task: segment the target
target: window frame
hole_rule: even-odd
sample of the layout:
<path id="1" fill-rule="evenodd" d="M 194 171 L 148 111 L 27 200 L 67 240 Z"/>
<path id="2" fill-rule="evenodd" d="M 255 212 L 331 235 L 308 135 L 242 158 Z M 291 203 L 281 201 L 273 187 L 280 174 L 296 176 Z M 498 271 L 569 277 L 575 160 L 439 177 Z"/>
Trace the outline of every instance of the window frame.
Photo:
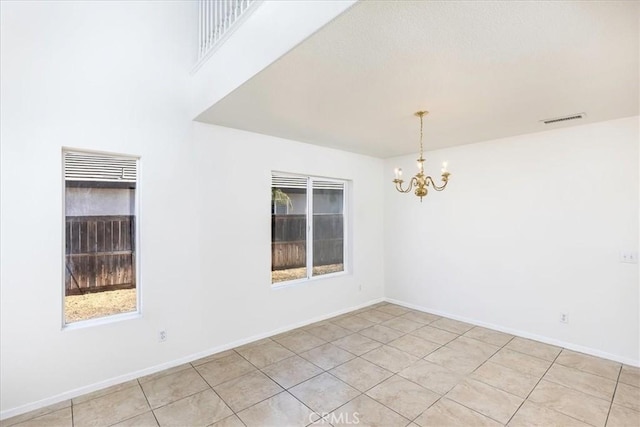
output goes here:
<path id="1" fill-rule="evenodd" d="M 306 277 L 273 283 L 270 277 L 270 282 L 272 288 L 284 288 L 318 280 L 333 278 L 350 274 L 350 216 L 349 205 L 350 201 L 349 192 L 351 181 L 344 179 L 312 175 L 291 173 L 287 172 L 271 171 L 271 180 L 274 175 L 285 177 L 300 178 L 306 178 L 306 220 L 307 224 L 306 229 Z M 343 270 L 336 272 L 318 275 L 313 275 L 313 181 L 320 181 L 340 183 L 343 187 L 342 201 L 343 229 Z M 271 191 L 273 188 L 273 184 L 271 184 Z"/>
<path id="2" fill-rule="evenodd" d="M 61 150 L 61 199 L 62 203 L 61 210 L 61 323 L 61 330 L 64 331 L 96 326 L 132 319 L 142 318 L 141 250 L 141 211 L 140 206 L 141 156 L 137 155 L 63 146 Z M 120 158 L 133 159 L 136 163 L 136 182 L 134 200 L 134 209 L 135 225 L 134 229 L 135 249 L 136 310 L 124 313 L 118 313 L 110 315 L 67 323 L 65 313 L 65 301 L 66 293 L 65 288 L 66 266 L 66 182 L 65 169 L 66 161 L 64 156 L 68 153 L 109 156 Z"/>

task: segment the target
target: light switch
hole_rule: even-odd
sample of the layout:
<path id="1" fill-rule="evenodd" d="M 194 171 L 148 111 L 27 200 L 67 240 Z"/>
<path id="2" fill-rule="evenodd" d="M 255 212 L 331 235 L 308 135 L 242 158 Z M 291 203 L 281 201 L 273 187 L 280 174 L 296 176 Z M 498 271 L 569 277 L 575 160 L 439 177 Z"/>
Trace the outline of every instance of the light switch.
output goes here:
<path id="1" fill-rule="evenodd" d="M 620 262 L 625 263 L 635 264 L 638 263 L 638 252 L 624 251 L 620 253 Z"/>

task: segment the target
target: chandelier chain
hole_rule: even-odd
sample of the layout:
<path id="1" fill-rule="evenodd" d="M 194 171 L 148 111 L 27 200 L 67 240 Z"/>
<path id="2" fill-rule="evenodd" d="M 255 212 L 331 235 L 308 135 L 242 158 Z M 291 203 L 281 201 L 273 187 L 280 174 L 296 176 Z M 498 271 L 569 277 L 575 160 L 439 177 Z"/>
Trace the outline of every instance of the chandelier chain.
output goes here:
<path id="1" fill-rule="evenodd" d="M 422 160 L 423 156 L 423 114 L 420 114 L 420 157 Z"/>

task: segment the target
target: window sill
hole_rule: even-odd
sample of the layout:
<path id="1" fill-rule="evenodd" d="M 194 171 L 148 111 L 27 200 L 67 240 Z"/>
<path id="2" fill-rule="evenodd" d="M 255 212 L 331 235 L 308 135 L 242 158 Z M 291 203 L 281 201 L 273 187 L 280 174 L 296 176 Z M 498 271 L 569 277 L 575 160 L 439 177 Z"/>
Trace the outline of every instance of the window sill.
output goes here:
<path id="1" fill-rule="evenodd" d="M 89 319 L 75 322 L 71 323 L 64 323 L 62 327 L 62 331 L 81 329 L 97 326 L 109 324 L 127 320 L 138 319 L 142 317 L 141 311 L 134 311 L 136 312 L 131 312 L 112 315 L 93 319 Z"/>
<path id="2" fill-rule="evenodd" d="M 315 276 L 313 276 L 310 278 L 304 278 L 270 284 L 273 290 L 277 290 L 305 284 L 311 284 L 314 282 L 326 279 L 334 278 L 351 275 L 351 273 L 347 271 L 338 272 Z"/>

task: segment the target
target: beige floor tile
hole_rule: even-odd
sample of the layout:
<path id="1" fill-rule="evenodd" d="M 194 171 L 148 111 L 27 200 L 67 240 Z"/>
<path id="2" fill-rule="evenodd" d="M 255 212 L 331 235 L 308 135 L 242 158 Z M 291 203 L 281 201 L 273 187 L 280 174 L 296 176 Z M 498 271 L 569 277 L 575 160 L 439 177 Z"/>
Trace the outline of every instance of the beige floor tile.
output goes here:
<path id="1" fill-rule="evenodd" d="M 489 359 L 492 362 L 508 367 L 525 374 L 540 378 L 544 375 L 551 364 L 551 362 L 530 356 L 504 348 Z"/>
<path id="2" fill-rule="evenodd" d="M 408 319 L 425 325 L 437 320 L 442 317 L 435 315 L 429 313 L 413 310 L 401 316 L 401 318 Z"/>
<path id="3" fill-rule="evenodd" d="M 465 332 L 464 336 L 470 338 L 478 340 L 483 342 L 501 347 L 507 344 L 515 336 L 508 334 L 486 328 L 477 326 L 472 329 L 466 332 Z"/>
<path id="4" fill-rule="evenodd" d="M 615 393 L 615 396 L 613 402 L 616 404 L 638 411 L 640 411 L 640 388 L 635 387 L 622 383 L 618 383 Z"/>
<path id="5" fill-rule="evenodd" d="M 236 415 L 232 415 L 219 421 L 215 423 L 208 427 L 245 427 L 245 425 Z"/>
<path id="6" fill-rule="evenodd" d="M 361 317 L 353 315 L 355 316 L 352 316 L 337 320 L 331 322 L 350 331 L 356 332 L 374 325 L 375 323 L 367 320 Z"/>
<path id="7" fill-rule="evenodd" d="M 89 393 L 83 395 L 72 399 L 72 403 L 75 405 L 100 397 L 119 391 L 138 386 L 138 381 L 134 379 L 126 382 L 102 389 Z M 189 367 L 188 363 L 186 367 Z"/>
<path id="8" fill-rule="evenodd" d="M 439 394 L 444 394 L 451 390 L 463 377 L 462 375 L 436 364 L 431 363 L 424 360 L 419 361 L 399 372 L 399 375 Z"/>
<path id="9" fill-rule="evenodd" d="M 446 398 L 442 398 L 417 418 L 415 419 L 415 423 L 424 427 L 456 427 L 461 426 L 486 427 L 499 427 L 501 424 L 479 413 Z"/>
<path id="10" fill-rule="evenodd" d="M 66 408 L 62 409 L 39 416 L 13 425 L 16 427 L 73 427 L 72 416 L 72 410 L 70 406 Z"/>
<path id="11" fill-rule="evenodd" d="M 365 353 L 381 346 L 381 343 L 370 338 L 364 336 L 357 333 L 341 338 L 331 343 L 355 355 L 359 356 Z"/>
<path id="12" fill-rule="evenodd" d="M 440 345 L 412 335 L 405 335 L 395 340 L 391 341 L 388 345 L 417 357 L 421 358 L 438 349 Z"/>
<path id="13" fill-rule="evenodd" d="M 382 301 L 377 303 L 369 305 L 368 307 L 365 307 L 365 309 L 371 309 L 386 306 L 391 304 L 391 303 L 386 301 Z"/>
<path id="14" fill-rule="evenodd" d="M 311 409 L 320 414 L 330 412 L 359 395 L 359 391 L 326 372 L 289 389 L 289 392 Z"/>
<path id="15" fill-rule="evenodd" d="M 112 426 L 113 427 L 157 427 L 158 423 L 153 413 L 151 411 L 145 413 L 121 422 Z"/>
<path id="16" fill-rule="evenodd" d="M 202 378 L 194 368 L 186 369 L 142 384 L 142 388 L 149 403 L 153 409 L 183 398 L 209 388 L 209 386 Z"/>
<path id="17" fill-rule="evenodd" d="M 369 390 L 366 394 L 370 397 L 395 411 L 409 419 L 413 419 L 419 415 L 440 398 L 440 395 L 402 377 L 396 375 L 388 379 Z"/>
<path id="18" fill-rule="evenodd" d="M 475 380 L 465 380 L 454 387 L 446 396 L 446 397 L 480 413 L 504 424 L 507 423 L 523 402 L 522 398 L 516 396 Z"/>
<path id="19" fill-rule="evenodd" d="M 66 400 L 61 402 L 19 415 L 9 418 L 0 421 L 0 427 L 7 427 L 44 415 L 61 410 L 62 409 L 71 407 L 71 400 Z"/>
<path id="20" fill-rule="evenodd" d="M 233 415 L 232 411 L 213 390 L 209 389 L 204 391 L 172 403 L 163 407 L 156 409 L 154 413 L 161 427 L 183 427 L 187 426 L 192 427 L 207 426 Z"/>
<path id="21" fill-rule="evenodd" d="M 545 380 L 551 381 L 596 397 L 608 400 L 612 400 L 614 391 L 616 386 L 616 381 L 611 380 L 603 377 L 585 372 L 577 369 L 571 368 L 555 363 L 548 371 L 544 377 Z"/>
<path id="22" fill-rule="evenodd" d="M 140 386 L 131 387 L 90 400 L 73 406 L 73 418 L 75 427 L 94 426 L 108 426 L 133 417 L 149 411 L 150 408 Z"/>
<path id="23" fill-rule="evenodd" d="M 142 384 L 152 381 L 162 377 L 193 368 L 191 364 L 187 363 L 167 369 L 142 377 L 138 379 L 139 383 Z M 131 384 L 132 386 L 136 386 L 132 381 Z M 78 403 L 77 401 L 73 403 Z"/>
<path id="24" fill-rule="evenodd" d="M 417 322 L 401 317 L 397 317 L 381 323 L 381 325 L 397 330 L 404 333 L 407 333 L 420 328 L 420 327 L 425 326 L 421 323 Z"/>
<path id="25" fill-rule="evenodd" d="M 475 356 L 482 358 L 489 358 L 498 351 L 500 347 L 467 337 L 461 336 L 446 345 L 449 348 L 460 351 L 463 351 Z"/>
<path id="26" fill-rule="evenodd" d="M 210 362 L 200 365 L 195 368 L 207 382 L 211 387 L 246 374 L 257 369 L 250 363 L 239 355 L 235 353 L 229 356 L 214 360 Z"/>
<path id="27" fill-rule="evenodd" d="M 383 343 L 387 343 L 402 336 L 404 333 L 394 329 L 379 324 L 363 330 L 359 332 L 362 335 L 380 342 Z"/>
<path id="28" fill-rule="evenodd" d="M 330 373 L 351 386 L 363 392 L 378 384 L 393 375 L 391 372 L 361 358 L 356 358 L 345 363 L 331 370 Z"/>
<path id="29" fill-rule="evenodd" d="M 325 370 L 331 369 L 347 361 L 352 359 L 356 356 L 330 343 L 328 343 L 299 355 L 302 357 Z"/>
<path id="30" fill-rule="evenodd" d="M 374 305 L 370 305 L 356 310 L 350 312 L 350 314 L 355 315 L 368 311 L 369 311 L 375 308 L 375 303 Z"/>
<path id="31" fill-rule="evenodd" d="M 196 360 L 190 363 L 194 366 L 197 366 L 208 362 L 229 356 L 236 353 L 235 352 L 234 350 L 225 350 L 227 351 L 223 351 L 216 353 L 210 355 Z"/>
<path id="32" fill-rule="evenodd" d="M 295 353 L 299 353 L 307 351 L 319 346 L 325 344 L 324 340 L 313 335 L 301 330 L 290 334 L 281 338 L 274 338 L 275 341 L 286 348 Z"/>
<path id="33" fill-rule="evenodd" d="M 352 331 L 334 324 L 329 323 L 324 325 L 314 328 L 308 330 L 308 332 L 328 342 L 336 340 L 348 335 L 352 334 Z"/>
<path id="34" fill-rule="evenodd" d="M 543 407 L 529 401 L 526 401 L 517 412 L 509 423 L 509 427 L 589 427 L 589 425 L 559 412 Z"/>
<path id="35" fill-rule="evenodd" d="M 469 374 L 487 360 L 487 357 L 475 355 L 464 350 L 455 350 L 444 346 L 431 353 L 423 359 L 430 362 L 435 363 L 444 367 L 462 374 Z"/>
<path id="36" fill-rule="evenodd" d="M 619 381 L 625 384 L 634 386 L 640 388 L 640 368 L 627 365 L 623 365 L 620 374 Z"/>
<path id="37" fill-rule="evenodd" d="M 361 395 L 333 412 L 326 418 L 334 427 L 351 426 L 356 425 L 360 427 L 404 427 L 408 425 L 410 421 L 388 408 L 365 395 Z"/>
<path id="38" fill-rule="evenodd" d="M 391 319 L 396 317 L 392 315 L 378 310 L 371 310 L 360 313 L 357 316 L 371 322 L 376 323 L 380 323 Z"/>
<path id="39" fill-rule="evenodd" d="M 400 350 L 396 348 L 385 345 L 362 355 L 362 358 L 394 373 L 401 371 L 415 362 L 420 359 L 416 357 Z"/>
<path id="40" fill-rule="evenodd" d="M 527 375 L 507 367 L 488 361 L 473 372 L 470 376 L 470 378 L 487 384 L 499 389 L 523 398 L 526 398 L 538 382 L 539 378 Z"/>
<path id="41" fill-rule="evenodd" d="M 240 350 L 237 350 L 237 352 L 255 366 L 262 369 L 264 367 L 285 359 L 294 355 L 294 353 L 281 345 L 273 341 L 269 341 L 269 342 Z"/>
<path id="42" fill-rule="evenodd" d="M 604 425 L 609 410 L 610 402 L 602 399 L 597 398 L 561 385 L 547 381 L 543 379 L 536 387 L 527 400 L 547 408 L 555 410 L 584 422 L 598 427 Z"/>
<path id="43" fill-rule="evenodd" d="M 323 372 L 323 370 L 317 366 L 298 356 L 293 356 L 262 369 L 263 372 L 271 378 L 283 388 L 289 388 L 307 380 Z"/>
<path id="44" fill-rule="evenodd" d="M 549 361 L 554 361 L 561 351 L 562 349 L 558 347 L 520 337 L 516 337 L 508 343 L 505 348 Z"/>
<path id="45" fill-rule="evenodd" d="M 578 369 L 582 371 L 601 376 L 616 381 L 620 372 L 621 364 L 616 362 L 580 353 L 565 349 L 564 348 L 556 360 L 555 363 L 572 368 Z"/>
<path id="46" fill-rule="evenodd" d="M 270 337 L 266 337 L 268 338 L 265 338 L 253 341 L 233 349 L 234 351 L 243 350 L 247 349 L 248 348 L 260 345 L 266 344 L 273 341 Z"/>
<path id="47" fill-rule="evenodd" d="M 377 310 L 390 314 L 394 316 L 399 316 L 407 313 L 410 312 L 410 309 L 397 305 L 393 304 L 389 304 L 381 307 L 378 307 Z"/>
<path id="48" fill-rule="evenodd" d="M 430 322 L 430 326 L 460 335 L 474 328 L 474 325 L 446 318 L 442 318 L 431 323 Z"/>
<path id="49" fill-rule="evenodd" d="M 411 335 L 417 336 L 417 337 L 443 345 L 453 340 L 458 337 L 458 335 L 447 331 L 429 326 L 425 326 L 412 332 L 411 331 Z"/>
<path id="50" fill-rule="evenodd" d="M 640 426 L 640 412 L 619 405 L 613 404 L 610 410 L 607 422 L 607 427 L 634 427 Z"/>
<path id="51" fill-rule="evenodd" d="M 247 427 L 276 427 L 299 426 L 305 426 L 311 423 L 317 416 L 307 407 L 287 392 L 283 392 L 246 409 L 238 413 L 238 416 Z"/>
<path id="52" fill-rule="evenodd" d="M 284 390 L 271 379 L 261 372 L 255 371 L 238 378 L 229 381 L 214 387 L 214 391 L 218 394 L 233 411 L 237 412 L 249 407 Z"/>

